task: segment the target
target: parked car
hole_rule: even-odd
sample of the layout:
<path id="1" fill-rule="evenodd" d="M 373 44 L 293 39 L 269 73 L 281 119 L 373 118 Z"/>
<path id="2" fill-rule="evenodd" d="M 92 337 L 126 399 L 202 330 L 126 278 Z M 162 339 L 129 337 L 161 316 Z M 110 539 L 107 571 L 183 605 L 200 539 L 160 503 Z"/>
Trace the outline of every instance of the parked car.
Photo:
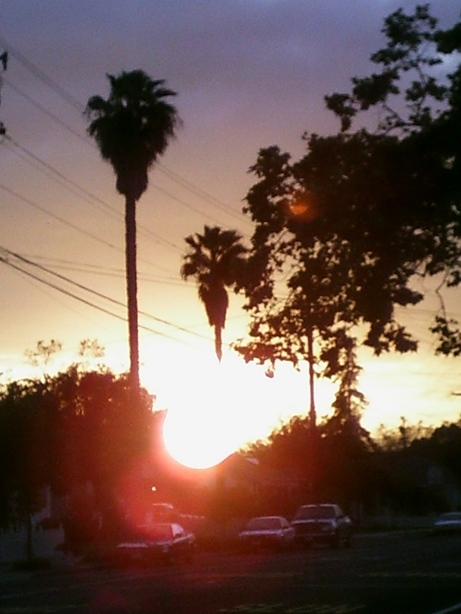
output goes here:
<path id="1" fill-rule="evenodd" d="M 440 534 L 461 533 L 461 512 L 448 512 L 444 513 L 437 517 L 432 527 L 432 534 Z"/>
<path id="2" fill-rule="evenodd" d="M 278 549 L 279 550 L 289 547 L 293 544 L 295 531 L 286 518 L 279 516 L 263 516 L 253 518 L 248 522 L 244 530 L 239 532 L 239 542 L 242 548 L 246 550 L 254 550 L 262 548 Z"/>
<path id="3" fill-rule="evenodd" d="M 117 558 L 119 562 L 124 563 L 129 562 L 143 564 L 149 564 L 158 562 L 170 564 L 182 560 L 191 562 L 196 545 L 196 539 L 194 534 L 186 530 L 177 523 L 156 523 L 139 527 L 125 540 L 117 545 Z"/>
<path id="4" fill-rule="evenodd" d="M 314 504 L 302 505 L 298 510 L 291 524 L 295 531 L 295 543 L 302 545 L 309 545 L 315 542 L 324 543 L 336 548 L 343 544 L 350 546 L 352 542 L 353 530 L 352 520 L 344 513 L 339 505 L 335 504 L 325 504 Z"/>
<path id="5" fill-rule="evenodd" d="M 152 503 L 148 511 L 146 516 L 149 522 L 158 523 L 174 523 L 179 521 L 180 514 L 174 507 L 171 503 Z"/>

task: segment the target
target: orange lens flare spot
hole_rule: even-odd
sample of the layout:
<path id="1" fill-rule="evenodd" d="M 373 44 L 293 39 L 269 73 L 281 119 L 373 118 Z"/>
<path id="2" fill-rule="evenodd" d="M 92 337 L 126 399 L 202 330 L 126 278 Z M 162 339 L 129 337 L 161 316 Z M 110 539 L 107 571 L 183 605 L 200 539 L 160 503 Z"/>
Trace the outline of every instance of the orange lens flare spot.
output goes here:
<path id="1" fill-rule="evenodd" d="M 302 222 L 309 222 L 319 217 L 320 211 L 316 197 L 311 193 L 306 192 L 299 197 L 299 198 L 288 204 L 287 209 L 287 215 L 290 219 Z"/>

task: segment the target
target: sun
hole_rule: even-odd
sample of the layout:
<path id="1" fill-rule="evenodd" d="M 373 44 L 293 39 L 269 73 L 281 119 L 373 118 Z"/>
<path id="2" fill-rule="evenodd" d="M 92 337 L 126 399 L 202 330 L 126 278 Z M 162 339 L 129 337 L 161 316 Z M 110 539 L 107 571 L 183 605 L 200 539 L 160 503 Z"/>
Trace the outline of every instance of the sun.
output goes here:
<path id="1" fill-rule="evenodd" d="M 163 439 L 165 447 L 170 456 L 182 465 L 193 468 L 202 469 L 216 465 L 233 453 L 256 441 L 265 439 L 284 422 L 288 421 L 293 415 L 306 413 L 308 406 L 307 374 L 295 371 L 291 365 L 277 365 L 272 378 L 268 377 L 263 366 L 245 362 L 232 351 L 225 352 L 220 364 L 212 352 L 190 352 L 183 351 L 169 354 L 164 348 L 159 354 L 149 356 L 148 369 L 144 369 L 142 376 L 143 383 L 149 391 L 156 395 L 155 409 L 167 411 L 163 427 Z"/>
<path id="2" fill-rule="evenodd" d="M 176 408 L 168 410 L 163 429 L 163 437 L 165 446 L 168 452 L 176 461 L 185 466 L 197 469 L 207 468 L 218 464 L 234 452 L 238 446 L 231 443 L 226 433 L 217 422 L 214 413 L 217 408 L 205 407 L 191 414 Z"/>
<path id="3" fill-rule="evenodd" d="M 171 392 L 163 429 L 164 443 L 169 454 L 181 464 L 195 468 L 205 468 L 218 464 L 244 444 L 247 436 L 245 426 L 239 423 L 238 416 L 240 412 L 238 395 L 235 389 L 235 373 L 231 373 L 226 366 L 215 361 L 203 369 L 193 370 L 181 375 L 181 385 Z"/>
<path id="4" fill-rule="evenodd" d="M 286 396 L 287 388 L 277 376 L 272 379 L 267 378 L 263 367 L 245 363 L 231 352 L 224 354 L 221 364 L 210 351 L 206 355 L 180 353 L 171 358 L 163 353 L 162 361 L 150 362 L 152 384 L 146 387 L 158 397 L 154 406 L 167 412 L 163 428 L 163 439 L 167 451 L 177 462 L 192 468 L 206 468 L 217 464 L 247 444 L 266 437 L 280 420 L 280 410 L 287 405 L 282 401 Z M 147 370 L 142 380 L 147 381 L 149 374 Z"/>

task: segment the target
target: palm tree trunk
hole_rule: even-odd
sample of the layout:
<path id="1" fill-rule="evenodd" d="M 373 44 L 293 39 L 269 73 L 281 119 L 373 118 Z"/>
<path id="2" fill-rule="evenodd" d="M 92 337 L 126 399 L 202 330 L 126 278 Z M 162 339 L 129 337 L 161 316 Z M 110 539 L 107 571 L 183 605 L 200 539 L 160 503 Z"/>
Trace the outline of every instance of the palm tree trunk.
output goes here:
<path id="1" fill-rule="evenodd" d="M 219 324 L 215 324 L 215 351 L 219 361 L 221 361 L 222 357 L 222 328 Z"/>
<path id="2" fill-rule="evenodd" d="M 129 341 L 130 361 L 130 377 L 132 389 L 139 390 L 139 349 L 138 326 L 137 274 L 137 256 L 136 233 L 136 200 L 126 195 L 125 210 L 126 269 L 127 289 L 128 313 Z"/>

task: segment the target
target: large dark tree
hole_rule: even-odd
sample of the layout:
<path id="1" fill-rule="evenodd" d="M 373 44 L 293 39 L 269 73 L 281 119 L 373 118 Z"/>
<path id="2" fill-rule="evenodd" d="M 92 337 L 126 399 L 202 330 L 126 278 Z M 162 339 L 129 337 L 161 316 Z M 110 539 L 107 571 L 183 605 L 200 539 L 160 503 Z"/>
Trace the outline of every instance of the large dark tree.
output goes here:
<path id="1" fill-rule="evenodd" d="M 108 99 L 93 95 L 88 101 L 86 111 L 89 120 L 88 133 L 95 138 L 103 159 L 111 163 L 116 176 L 116 190 L 125 197 L 126 278 L 127 286 L 130 356 L 130 372 L 133 388 L 139 388 L 139 352 L 138 329 L 136 230 L 136 204 L 148 185 L 148 172 L 159 156 L 163 154 L 170 140 L 175 134 L 179 121 L 177 110 L 168 100 L 177 94 L 165 86 L 165 80 L 153 80 L 141 69 L 116 75 L 108 75 L 111 89 Z"/>
<path id="2" fill-rule="evenodd" d="M 341 350 L 342 340 L 356 335 L 377 354 L 394 349 L 401 352 L 415 350 L 418 345 L 396 316 L 396 306 L 417 305 L 425 296 L 414 288 L 415 276 L 439 276 L 443 285 L 456 285 L 461 279 L 461 169 L 460 67 L 449 75 L 443 75 L 442 57 L 459 48 L 459 25 L 442 32 L 426 6 L 418 6 L 410 16 L 398 10 L 386 19 L 383 31 L 388 44 L 371 57 L 382 69 L 370 77 L 353 79 L 352 93 L 326 96 L 327 106 L 341 118 L 341 131 L 331 137 L 305 133 L 306 154 L 295 162 L 275 146 L 261 150 L 256 164 L 250 169 L 259 180 L 249 191 L 245 209 L 255 223 L 250 259 L 253 273 L 246 281 L 247 305 L 252 317 L 252 341 L 240 350 L 250 359 L 267 359 L 274 350 L 278 359 L 290 356 L 267 346 L 280 345 L 279 335 L 290 352 L 299 347 L 301 333 L 308 339 L 309 327 L 315 322 L 317 345 L 317 363 L 322 356 L 330 373 Z M 362 115 L 364 122 L 354 133 L 349 129 Z M 313 364 L 308 344 L 304 356 Z M 274 317 L 273 303 L 281 305 Z M 378 125 L 373 126 L 378 108 Z M 337 343 L 331 346 L 330 333 Z"/>
<path id="3" fill-rule="evenodd" d="M 1 391 L 0 398 L 0 526 L 7 526 L 12 523 L 17 525 L 24 524 L 27 528 L 26 554 L 28 559 L 33 557 L 32 538 L 32 516 L 39 508 L 39 497 L 40 489 L 51 483 L 53 473 L 54 451 L 57 413 L 56 406 L 49 389 L 47 381 L 28 380 L 19 382 L 12 382 Z"/>
<path id="4" fill-rule="evenodd" d="M 241 235 L 233 230 L 224 230 L 218 227 L 210 227 L 205 225 L 203 234 L 197 233 L 185 238 L 188 248 L 183 257 L 183 263 L 181 267 L 181 276 L 186 280 L 191 277 L 196 280 L 199 297 L 205 307 L 209 323 L 214 328 L 215 342 L 215 351 L 219 361 L 222 357 L 222 331 L 225 327 L 229 299 L 227 289 L 230 288 L 237 292 L 242 282 L 246 261 L 247 248 L 243 245 Z"/>
<path id="5" fill-rule="evenodd" d="M 66 371 L 39 379 L 11 383 L 0 389 L 0 527 L 26 522 L 29 529 L 32 514 L 38 509 L 40 489 L 50 487 L 54 493 L 69 496 L 91 485 L 94 496 L 91 509 L 87 498 L 82 508 L 68 510 L 74 527 L 79 525 L 78 540 L 88 539 L 89 522 L 93 513 L 97 508 L 104 527 L 110 527 L 114 519 L 114 503 L 122 496 L 121 487 L 122 479 L 128 474 L 136 475 L 139 459 L 151 458 L 153 413 L 151 396 L 141 387 L 134 404 L 128 375 L 116 376 L 108 370 L 86 371 L 78 365 L 72 365 Z"/>

